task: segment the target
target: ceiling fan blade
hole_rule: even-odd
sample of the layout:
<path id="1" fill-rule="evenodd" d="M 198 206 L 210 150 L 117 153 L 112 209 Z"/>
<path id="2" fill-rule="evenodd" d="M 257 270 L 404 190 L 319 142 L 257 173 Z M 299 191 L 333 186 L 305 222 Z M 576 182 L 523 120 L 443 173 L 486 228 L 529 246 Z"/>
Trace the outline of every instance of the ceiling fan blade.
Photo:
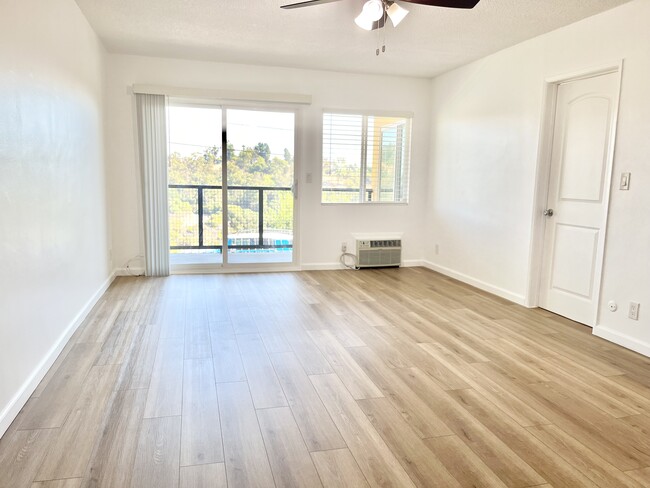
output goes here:
<path id="1" fill-rule="evenodd" d="M 318 5 L 335 2 L 341 0 L 306 0 L 301 2 L 291 4 L 283 5 L 282 4 L 281 8 L 286 9 L 290 9 L 299 8 Z"/>
<path id="2" fill-rule="evenodd" d="M 466 9 L 472 9 L 478 4 L 480 0 L 401 0 L 402 2 L 433 6 Z"/>

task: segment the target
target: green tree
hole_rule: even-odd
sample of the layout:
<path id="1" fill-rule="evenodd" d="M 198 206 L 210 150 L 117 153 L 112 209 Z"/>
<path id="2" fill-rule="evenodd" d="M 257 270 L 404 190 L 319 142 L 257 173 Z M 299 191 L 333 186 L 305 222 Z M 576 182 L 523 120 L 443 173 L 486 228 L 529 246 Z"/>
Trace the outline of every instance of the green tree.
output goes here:
<path id="1" fill-rule="evenodd" d="M 229 141 L 227 147 L 229 186 L 258 187 L 291 187 L 293 179 L 293 158 L 289 150 L 285 148 L 283 157 L 273 156 L 267 143 L 261 142 L 252 147 L 244 146 L 237 151 Z M 169 184 L 222 186 L 222 163 L 221 146 L 211 146 L 200 152 L 185 156 L 174 152 L 168 157 Z M 171 246 L 198 245 L 198 194 L 197 189 L 171 188 L 169 192 L 170 236 Z M 244 190 L 230 189 L 228 197 L 229 207 L 229 228 L 231 234 L 257 232 L 259 213 L 259 194 L 257 189 Z M 265 191 L 264 207 L 265 229 L 290 231 L 293 226 L 293 196 L 289 190 Z M 220 189 L 203 189 L 204 245 L 220 245 L 222 241 L 222 198 Z"/>
<path id="2" fill-rule="evenodd" d="M 291 154 L 291 153 L 288 148 L 285 148 L 284 151 L 284 160 L 290 163 L 293 163 L 293 157 Z"/>
<path id="3" fill-rule="evenodd" d="M 254 150 L 256 154 L 257 154 L 265 160 L 265 162 L 268 162 L 271 155 L 271 152 L 268 144 L 267 143 L 263 143 L 259 142 L 255 147 Z"/>

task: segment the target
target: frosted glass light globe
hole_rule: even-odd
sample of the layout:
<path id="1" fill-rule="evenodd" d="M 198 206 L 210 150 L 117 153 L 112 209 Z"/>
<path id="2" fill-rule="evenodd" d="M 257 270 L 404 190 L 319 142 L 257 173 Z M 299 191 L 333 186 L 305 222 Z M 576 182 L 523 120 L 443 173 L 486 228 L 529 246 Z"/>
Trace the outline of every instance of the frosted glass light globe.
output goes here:
<path id="1" fill-rule="evenodd" d="M 364 5 L 362 11 L 362 15 L 367 19 L 371 21 L 377 21 L 383 17 L 384 13 L 384 9 L 383 4 L 381 0 L 368 0 Z"/>

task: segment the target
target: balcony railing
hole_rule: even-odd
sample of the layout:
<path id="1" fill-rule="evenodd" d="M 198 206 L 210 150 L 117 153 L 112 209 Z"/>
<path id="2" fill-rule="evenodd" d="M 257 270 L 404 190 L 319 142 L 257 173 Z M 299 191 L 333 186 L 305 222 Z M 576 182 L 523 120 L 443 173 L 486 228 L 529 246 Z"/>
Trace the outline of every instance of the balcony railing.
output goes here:
<path id="1" fill-rule="evenodd" d="M 293 248 L 293 204 L 290 187 L 255 186 L 228 186 L 228 212 L 224 212 L 222 206 L 222 185 L 168 184 L 170 200 L 170 250 L 208 250 L 221 251 L 223 246 L 223 219 L 225 214 L 228 218 L 228 248 L 238 250 L 261 251 L 288 250 Z M 342 202 L 350 201 L 348 195 L 359 194 L 360 189 L 350 188 L 322 188 L 323 192 L 333 196 L 338 195 L 335 201 Z M 373 189 L 367 189 L 367 202 L 373 199 Z"/>
<path id="2" fill-rule="evenodd" d="M 293 202 L 290 208 L 283 208 L 278 195 L 291 193 L 292 189 L 288 187 L 240 186 L 228 186 L 226 190 L 233 193 L 229 197 L 229 208 L 234 207 L 236 203 L 241 213 L 249 216 L 231 216 L 244 220 L 242 229 L 233 232 L 229 224 L 228 248 L 241 250 L 284 249 L 292 249 L 292 240 L 287 238 L 292 234 L 293 222 Z M 211 235 L 206 240 L 206 218 L 218 214 L 223 218 L 223 209 L 220 210 L 222 185 L 169 184 L 170 196 L 173 190 L 186 193 L 178 198 L 192 209 L 181 214 L 170 209 L 170 216 L 185 216 L 193 223 L 184 225 L 186 229 L 198 225 L 198 237 L 193 233 L 181 240 L 190 240 L 198 242 L 190 244 L 174 242 L 173 237 L 170 249 L 175 250 L 221 250 L 223 241 L 220 236 L 222 232 L 221 225 L 210 227 Z M 284 216 L 281 230 L 268 229 L 265 220 L 265 209 L 278 215 Z M 278 233 L 283 233 L 284 239 L 278 239 Z M 234 204 L 230 200 L 237 200 Z M 206 196 L 209 201 L 206 205 Z"/>

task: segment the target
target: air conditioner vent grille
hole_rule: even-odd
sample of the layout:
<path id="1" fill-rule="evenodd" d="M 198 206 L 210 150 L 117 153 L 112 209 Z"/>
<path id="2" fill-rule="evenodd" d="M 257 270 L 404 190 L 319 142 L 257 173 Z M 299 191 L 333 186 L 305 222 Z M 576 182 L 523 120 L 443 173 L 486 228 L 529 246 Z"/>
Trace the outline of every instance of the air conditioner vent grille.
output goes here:
<path id="1" fill-rule="evenodd" d="M 357 264 L 360 268 L 377 267 L 400 266 L 401 262 L 401 239 L 365 239 L 356 241 L 357 257 Z"/>

